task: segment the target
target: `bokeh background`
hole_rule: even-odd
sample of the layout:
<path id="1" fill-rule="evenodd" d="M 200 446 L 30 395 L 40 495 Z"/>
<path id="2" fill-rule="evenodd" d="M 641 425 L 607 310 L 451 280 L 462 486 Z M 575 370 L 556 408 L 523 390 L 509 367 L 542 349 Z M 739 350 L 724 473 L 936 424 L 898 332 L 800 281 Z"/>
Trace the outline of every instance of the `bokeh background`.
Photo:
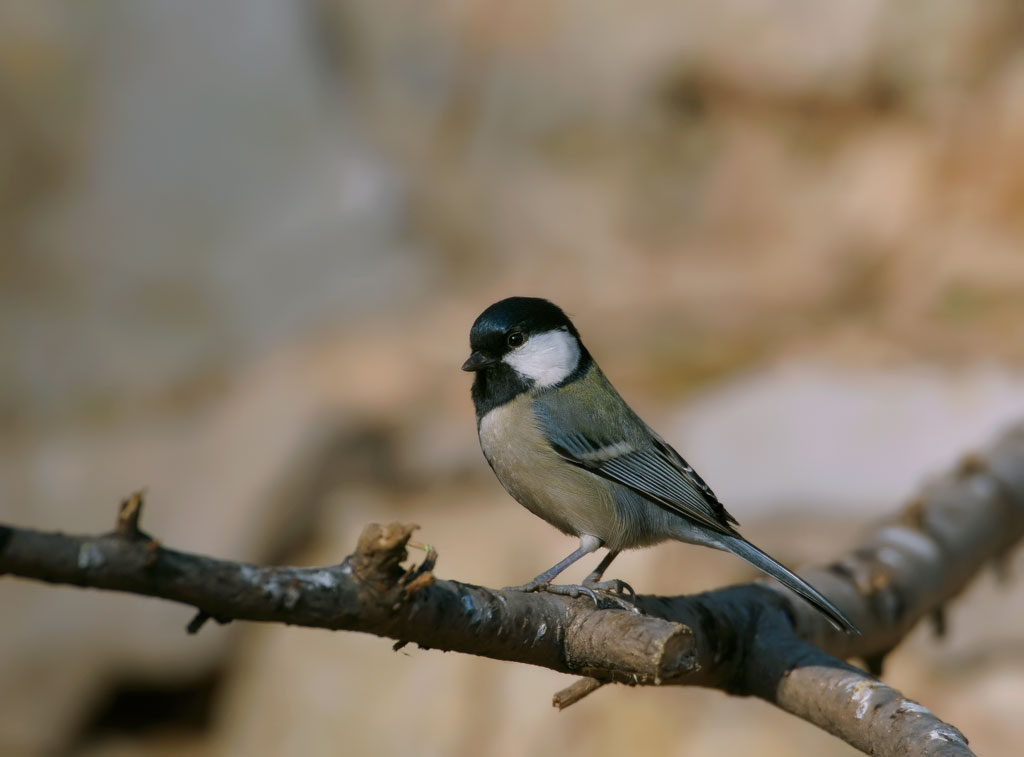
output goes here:
<path id="1" fill-rule="evenodd" d="M 111 527 L 119 498 L 144 485 L 150 494 L 143 526 L 171 546 L 242 560 L 315 564 L 340 561 L 368 521 L 411 520 L 440 552 L 439 575 L 496 586 L 526 581 L 574 545 L 507 498 L 477 449 L 464 360 L 470 323 L 489 302 L 514 293 L 547 296 L 565 307 L 624 396 L 697 466 L 757 543 L 790 564 L 829 558 L 906 501 L 918 484 L 1024 413 L 1024 7 L 1016 0 L 601 1 L 233 0 L 9 0 L 0 7 L 0 521 L 38 528 L 94 533 Z M 0 579 L 0 752 L 4 755 L 381 755 L 850 754 L 852 749 L 767 705 L 703 690 L 607 688 L 561 714 L 550 709 L 550 695 L 571 680 L 546 670 L 406 648 L 375 637 L 238 623 L 185 635 L 189 609 L 159 601 L 52 587 Z M 947 639 L 919 629 L 889 658 L 885 679 L 963 729 L 980 754 L 1012 754 L 1024 741 L 1024 591 L 1018 558 L 1005 586 L 986 573 L 951 609 Z M 739 560 L 678 544 L 621 556 L 614 572 L 645 592 L 689 592 L 753 577 Z"/>

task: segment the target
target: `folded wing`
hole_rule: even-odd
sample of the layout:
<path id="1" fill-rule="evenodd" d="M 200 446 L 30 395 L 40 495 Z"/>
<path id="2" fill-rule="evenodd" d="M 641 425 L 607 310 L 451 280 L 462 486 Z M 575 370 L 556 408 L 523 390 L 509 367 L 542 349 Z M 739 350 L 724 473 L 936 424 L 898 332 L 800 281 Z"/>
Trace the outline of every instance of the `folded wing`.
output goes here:
<path id="1" fill-rule="evenodd" d="M 556 453 L 571 463 L 631 489 L 658 504 L 723 534 L 735 534 L 732 524 L 738 524 L 719 501 L 710 488 L 675 450 L 649 429 L 651 445 L 643 445 L 623 440 L 597 439 L 579 432 L 564 432 L 556 427 L 548 426 L 545 430 L 549 442 Z"/>

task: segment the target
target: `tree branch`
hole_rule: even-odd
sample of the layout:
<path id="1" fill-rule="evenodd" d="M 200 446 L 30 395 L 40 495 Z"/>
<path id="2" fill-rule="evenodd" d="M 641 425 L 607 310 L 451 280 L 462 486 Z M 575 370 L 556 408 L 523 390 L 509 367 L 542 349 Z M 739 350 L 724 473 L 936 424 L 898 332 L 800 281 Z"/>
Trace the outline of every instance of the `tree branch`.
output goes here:
<path id="1" fill-rule="evenodd" d="M 817 612 L 774 584 L 760 581 L 687 597 L 639 596 L 635 613 L 554 595 L 507 592 L 433 578 L 434 552 L 419 566 L 402 568 L 413 525 L 367 526 L 354 553 L 338 565 L 319 568 L 268 567 L 225 561 L 168 549 L 139 530 L 141 494 L 125 501 L 114 532 L 91 538 L 0 526 L 0 572 L 52 582 L 156 596 L 194 606 L 199 612 L 189 628 L 196 631 L 205 619 L 261 621 L 373 633 L 406 643 L 537 665 L 588 677 L 556 695 L 555 705 L 568 706 L 605 683 L 699 685 L 763 698 L 872 754 L 971 755 L 963 736 L 922 707 L 840 659 L 859 656 L 875 668 L 921 617 L 938 612 L 985 564 L 1002 558 L 1024 533 L 1024 424 L 1016 425 L 981 454 L 968 456 L 956 470 L 931 482 L 896 520 L 879 528 L 857 549 L 828 566 L 802 572 L 860 626 L 864 635 L 851 637 L 834 630 Z"/>

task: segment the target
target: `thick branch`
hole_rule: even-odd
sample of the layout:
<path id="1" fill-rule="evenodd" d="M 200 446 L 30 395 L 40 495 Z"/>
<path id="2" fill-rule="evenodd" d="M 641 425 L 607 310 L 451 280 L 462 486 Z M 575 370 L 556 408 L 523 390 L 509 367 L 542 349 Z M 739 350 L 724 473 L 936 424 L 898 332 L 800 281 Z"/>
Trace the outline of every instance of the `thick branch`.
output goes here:
<path id="1" fill-rule="evenodd" d="M 431 647 L 538 665 L 595 678 L 566 692 L 569 704 L 605 682 L 701 685 L 764 698 L 874 754 L 970 754 L 960 734 L 917 704 L 837 659 L 860 656 L 876 666 L 922 616 L 939 611 L 986 563 L 1001 558 L 1024 532 L 1024 424 L 1012 429 L 984 453 L 968 457 L 955 471 L 930 483 L 897 520 L 878 529 L 861 547 L 827 567 L 802 573 L 829 596 L 865 631 L 862 636 L 847 636 L 831 628 L 815 611 L 774 584 L 759 582 L 688 597 L 639 597 L 640 613 L 593 607 L 589 600 L 500 591 L 432 578 L 433 555 L 420 568 L 402 569 L 412 526 L 367 527 L 355 552 L 339 565 L 322 568 L 264 567 L 225 561 L 166 549 L 137 529 L 141 498 L 125 505 L 115 532 L 97 537 L 79 537 L 0 527 L 0 572 L 48 581 L 162 597 L 199 608 L 196 627 L 206 618 L 254 620 L 367 632 Z"/>
<path id="2" fill-rule="evenodd" d="M 221 560 L 165 548 L 147 537 L 114 532 L 92 538 L 0 527 L 0 572 L 46 581 L 160 597 L 191 605 L 212 618 L 277 622 L 330 629 L 363 631 L 435 648 L 535 664 L 568 673 L 599 671 L 607 677 L 630 682 L 655 683 L 692 668 L 690 630 L 667 620 L 620 611 L 596 612 L 588 602 L 565 600 L 554 595 L 501 592 L 457 582 L 434 580 L 432 573 L 401 568 L 413 526 L 394 524 L 385 527 L 370 525 L 361 536 L 356 551 L 339 565 L 320 568 L 266 567 Z"/>

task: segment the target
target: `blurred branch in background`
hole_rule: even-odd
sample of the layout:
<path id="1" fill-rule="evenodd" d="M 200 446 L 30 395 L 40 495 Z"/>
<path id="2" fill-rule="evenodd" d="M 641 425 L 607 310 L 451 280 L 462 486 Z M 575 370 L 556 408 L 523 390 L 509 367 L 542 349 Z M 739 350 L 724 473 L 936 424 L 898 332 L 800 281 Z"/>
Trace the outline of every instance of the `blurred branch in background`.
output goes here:
<path id="1" fill-rule="evenodd" d="M 687 597 L 638 596 L 636 612 L 594 607 L 589 600 L 501 591 L 433 578 L 436 553 L 429 547 L 423 564 L 403 569 L 413 525 L 368 526 L 355 552 L 338 565 L 320 568 L 263 567 L 168 550 L 138 528 L 143 496 L 137 493 L 123 503 L 114 532 L 95 537 L 79 537 L 0 526 L 0 572 L 53 582 L 157 596 L 195 606 L 200 611 L 188 628 L 195 632 L 209 617 L 222 622 L 245 619 L 371 633 L 426 647 L 532 664 L 588 677 L 556 696 L 556 704 L 569 705 L 609 681 L 640 685 L 698 685 L 765 699 L 872 754 L 971 754 L 964 737 L 928 710 L 841 659 L 859 657 L 878 674 L 884 658 L 922 617 L 940 612 L 986 564 L 1002 559 L 1024 533 L 1024 423 L 1017 423 L 982 453 L 968 455 L 957 469 L 930 483 L 896 520 L 880 528 L 858 548 L 826 567 L 803 572 L 864 629 L 861 636 L 847 636 L 829 626 L 818 613 L 772 584 L 757 582 Z"/>

